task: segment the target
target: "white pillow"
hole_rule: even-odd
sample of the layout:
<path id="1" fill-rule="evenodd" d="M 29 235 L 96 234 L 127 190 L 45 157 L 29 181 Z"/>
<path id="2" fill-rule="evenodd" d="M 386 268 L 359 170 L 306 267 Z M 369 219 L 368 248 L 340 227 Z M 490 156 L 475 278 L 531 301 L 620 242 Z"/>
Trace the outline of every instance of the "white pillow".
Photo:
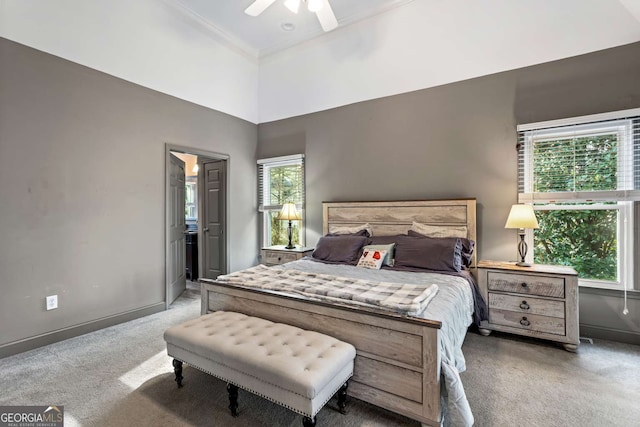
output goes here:
<path id="1" fill-rule="evenodd" d="M 360 231 L 365 230 L 369 233 L 369 237 L 373 236 L 372 229 L 369 223 L 364 223 L 366 224 L 355 226 L 331 226 L 329 230 L 329 234 L 354 234 Z"/>
<path id="2" fill-rule="evenodd" d="M 369 250 L 365 249 L 356 267 L 361 267 L 371 269 L 380 269 L 382 265 L 384 259 L 387 254 L 387 250 Z"/>
<path id="3" fill-rule="evenodd" d="M 371 250 L 386 251 L 387 253 L 383 261 L 383 265 L 394 266 L 394 251 L 395 243 L 390 243 L 392 244 L 387 244 L 367 245 L 363 247 L 363 250 Z"/>
<path id="4" fill-rule="evenodd" d="M 435 226 L 414 222 L 409 230 L 419 233 L 428 237 L 438 238 L 451 237 L 463 238 L 467 238 L 467 233 L 468 231 L 466 226 Z"/>

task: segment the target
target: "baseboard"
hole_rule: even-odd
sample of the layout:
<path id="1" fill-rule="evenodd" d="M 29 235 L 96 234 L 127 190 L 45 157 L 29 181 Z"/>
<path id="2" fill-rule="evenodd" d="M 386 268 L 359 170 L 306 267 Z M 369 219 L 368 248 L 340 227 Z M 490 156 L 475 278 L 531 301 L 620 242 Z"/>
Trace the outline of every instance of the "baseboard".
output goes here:
<path id="1" fill-rule="evenodd" d="M 166 306 L 165 301 L 122 313 L 62 329 L 22 340 L 9 343 L 0 346 L 0 358 L 6 357 L 64 340 L 102 329 L 142 317 L 157 313 L 165 310 Z"/>
<path id="2" fill-rule="evenodd" d="M 583 337 L 613 341 L 631 344 L 640 345 L 640 333 L 629 331 L 625 331 L 597 326 L 580 324 L 580 336 Z"/>

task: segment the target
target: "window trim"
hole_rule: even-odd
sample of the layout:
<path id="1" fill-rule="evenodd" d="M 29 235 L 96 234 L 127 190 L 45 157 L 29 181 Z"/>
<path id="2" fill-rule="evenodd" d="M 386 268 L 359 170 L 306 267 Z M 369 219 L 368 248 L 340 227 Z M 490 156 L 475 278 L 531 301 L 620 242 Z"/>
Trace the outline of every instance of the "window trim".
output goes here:
<path id="1" fill-rule="evenodd" d="M 536 130 L 540 130 L 548 128 L 552 128 L 597 122 L 621 119 L 622 118 L 636 116 L 640 116 L 640 108 L 634 108 L 636 109 L 619 110 L 619 111 L 603 113 L 560 119 L 538 122 L 517 125 L 517 131 L 522 132 Z"/>
<path id="2" fill-rule="evenodd" d="M 306 235 L 305 229 L 306 225 L 306 214 L 305 210 L 306 200 L 305 165 L 305 154 L 290 155 L 261 159 L 257 159 L 258 169 L 258 213 L 260 217 L 260 225 L 261 229 L 260 238 L 260 247 L 270 246 L 270 238 L 269 234 L 270 230 L 269 217 L 268 212 L 279 212 L 282 208 L 282 204 L 265 204 L 264 202 L 269 196 L 265 197 L 269 188 L 269 171 L 271 168 L 284 166 L 301 165 L 302 169 L 302 203 L 296 203 L 296 208 L 301 216 L 300 224 L 298 228 L 299 232 L 298 240 L 300 245 L 304 246 L 306 243 L 305 239 Z"/>
<path id="3" fill-rule="evenodd" d="M 518 125 L 518 202 L 534 204 L 534 210 L 569 209 L 617 209 L 619 213 L 618 228 L 618 283 L 588 279 L 579 279 L 580 285 L 585 287 L 620 290 L 625 289 L 640 289 L 640 285 L 634 281 L 634 253 L 636 246 L 634 231 L 640 224 L 635 224 L 634 202 L 640 201 L 640 190 L 638 183 L 640 172 L 638 168 L 638 136 L 640 113 L 640 108 L 541 122 Z M 596 135 L 606 131 L 618 133 L 624 143 L 618 145 L 618 171 L 622 172 L 618 177 L 618 184 L 615 190 L 534 193 L 533 188 L 533 145 L 531 141 L 560 139 L 575 135 L 581 136 Z M 534 230 L 525 230 L 525 240 L 529 246 L 533 247 Z M 616 205 L 592 204 L 579 206 L 580 202 L 591 203 L 615 200 Z M 573 206 L 553 205 L 560 202 L 577 203 Z M 533 262 L 533 250 L 527 254 L 527 261 Z"/>

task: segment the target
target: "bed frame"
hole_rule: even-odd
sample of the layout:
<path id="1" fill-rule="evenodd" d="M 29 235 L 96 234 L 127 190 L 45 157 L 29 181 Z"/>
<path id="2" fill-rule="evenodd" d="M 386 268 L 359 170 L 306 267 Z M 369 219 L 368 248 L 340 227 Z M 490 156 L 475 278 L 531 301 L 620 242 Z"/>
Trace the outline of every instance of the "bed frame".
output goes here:
<path id="1" fill-rule="evenodd" d="M 354 374 L 349 387 L 349 395 L 419 421 L 424 425 L 441 426 L 443 422 L 441 403 L 441 358 L 438 346 L 441 322 L 415 318 L 374 309 L 307 300 L 299 297 L 281 295 L 264 291 L 245 289 L 207 279 L 201 279 L 202 291 L 202 314 L 220 310 L 234 311 L 323 333 L 352 344 L 357 348 Z M 369 222 L 375 235 L 405 234 L 414 221 L 434 225 L 457 227 L 466 225 L 468 238 L 476 241 L 476 199 L 444 200 L 380 202 L 323 202 L 323 230 L 325 234 L 338 225 L 357 225 Z"/>

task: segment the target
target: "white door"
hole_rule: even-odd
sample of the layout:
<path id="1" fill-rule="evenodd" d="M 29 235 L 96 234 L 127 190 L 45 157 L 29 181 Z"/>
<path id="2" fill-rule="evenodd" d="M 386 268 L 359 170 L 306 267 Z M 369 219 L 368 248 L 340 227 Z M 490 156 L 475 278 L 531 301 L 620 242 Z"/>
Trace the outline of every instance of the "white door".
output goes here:
<path id="1" fill-rule="evenodd" d="M 167 292 L 167 305 L 174 301 L 186 288 L 186 279 L 185 256 L 186 246 L 185 233 L 186 229 L 185 220 L 185 164 L 182 160 L 170 153 L 169 154 L 170 158 L 169 169 L 169 182 L 167 219 L 168 237 L 166 268 Z"/>

